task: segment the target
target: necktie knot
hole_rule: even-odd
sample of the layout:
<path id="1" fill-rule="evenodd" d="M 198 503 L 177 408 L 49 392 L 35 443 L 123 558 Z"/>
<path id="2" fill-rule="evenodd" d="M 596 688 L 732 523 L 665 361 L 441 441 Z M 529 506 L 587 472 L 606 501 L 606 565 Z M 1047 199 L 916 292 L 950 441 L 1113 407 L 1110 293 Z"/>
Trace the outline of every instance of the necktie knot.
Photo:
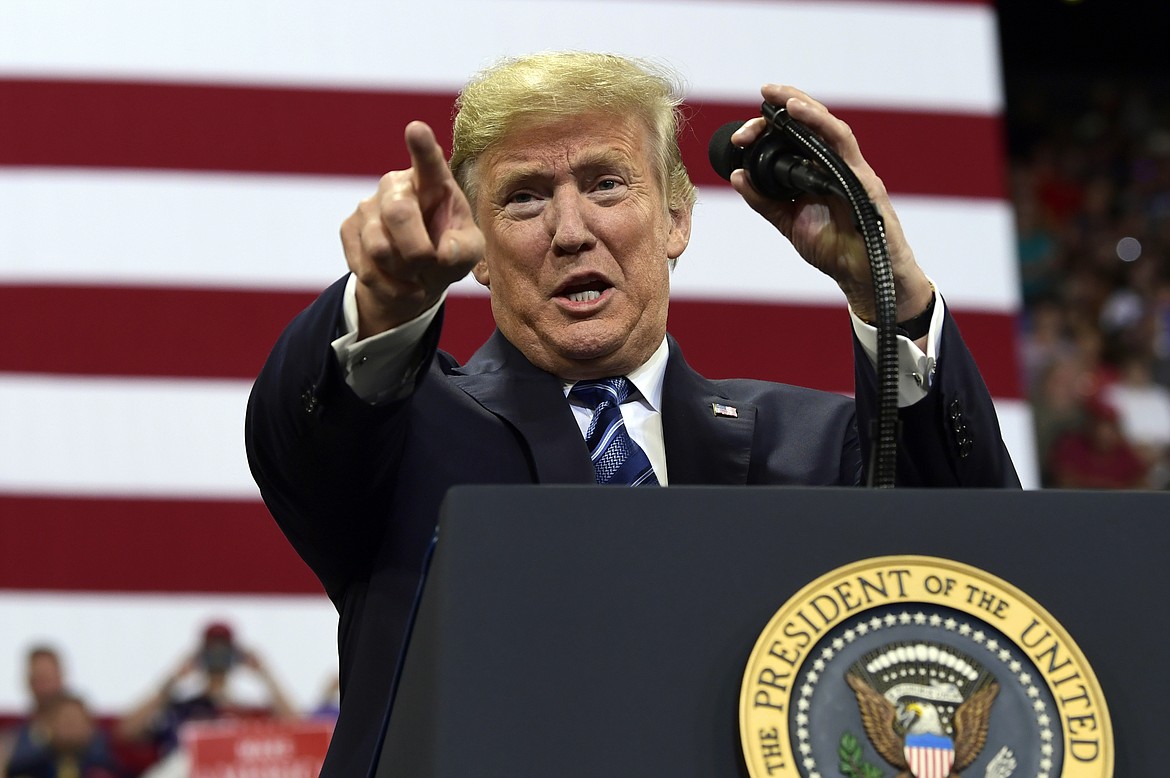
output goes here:
<path id="1" fill-rule="evenodd" d="M 623 376 L 611 377 L 587 381 L 580 381 L 572 387 L 570 394 L 576 397 L 584 405 L 595 411 L 607 404 L 611 406 L 619 405 L 629 397 L 631 390 L 630 382 Z"/>

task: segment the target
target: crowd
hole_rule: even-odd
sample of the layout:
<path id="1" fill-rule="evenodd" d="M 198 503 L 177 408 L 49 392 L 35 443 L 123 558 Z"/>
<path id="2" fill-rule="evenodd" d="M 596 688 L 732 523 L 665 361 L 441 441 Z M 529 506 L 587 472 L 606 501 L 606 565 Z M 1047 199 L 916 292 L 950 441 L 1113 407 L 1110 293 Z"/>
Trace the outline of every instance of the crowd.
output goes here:
<path id="1" fill-rule="evenodd" d="M 60 653 L 49 645 L 36 645 L 27 652 L 25 672 L 30 705 L 26 717 L 0 733 L 0 778 L 160 778 L 186 775 L 187 771 L 180 730 L 187 722 L 238 719 L 300 720 L 306 716 L 337 717 L 336 684 L 331 684 L 317 709 L 304 714 L 295 709 L 284 690 L 256 652 L 239 647 L 228 624 L 213 623 L 204 628 L 195 651 L 183 656 L 171 673 L 137 705 L 123 715 L 98 721 L 82 698 L 71 692 Z M 242 704 L 232 697 L 230 678 L 240 672 L 250 673 L 262 683 L 268 699 L 264 705 Z"/>
<path id="2" fill-rule="evenodd" d="M 1011 178 L 1015 208 L 1024 312 L 1021 339 L 1021 363 L 1034 414 L 1043 487 L 1165 489 L 1170 486 L 1170 92 L 1166 86 L 1133 78 L 1105 78 L 1088 88 L 1078 79 L 1038 81 L 1009 101 Z"/>

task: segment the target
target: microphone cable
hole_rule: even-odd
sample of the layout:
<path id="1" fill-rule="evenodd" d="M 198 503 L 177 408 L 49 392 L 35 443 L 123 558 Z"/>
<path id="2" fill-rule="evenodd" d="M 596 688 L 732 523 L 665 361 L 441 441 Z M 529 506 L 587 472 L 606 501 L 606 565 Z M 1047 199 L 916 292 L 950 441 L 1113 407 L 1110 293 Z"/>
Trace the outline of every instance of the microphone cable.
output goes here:
<path id="1" fill-rule="evenodd" d="M 870 427 L 870 453 L 866 484 L 875 488 L 894 488 L 899 428 L 897 397 L 898 393 L 897 322 L 894 278 L 882 216 L 869 198 L 860 181 L 845 161 L 807 126 L 791 117 L 785 109 L 766 102 L 760 108 L 771 130 L 755 142 L 757 146 L 770 134 L 777 136 L 770 142 L 788 146 L 817 164 L 830 180 L 827 185 L 818 186 L 814 191 L 820 194 L 834 194 L 844 199 L 852 212 L 854 225 L 862 237 L 870 266 L 875 297 L 877 340 L 877 414 Z M 766 152 L 756 151 L 756 158 Z M 746 150 L 745 157 L 753 153 Z"/>

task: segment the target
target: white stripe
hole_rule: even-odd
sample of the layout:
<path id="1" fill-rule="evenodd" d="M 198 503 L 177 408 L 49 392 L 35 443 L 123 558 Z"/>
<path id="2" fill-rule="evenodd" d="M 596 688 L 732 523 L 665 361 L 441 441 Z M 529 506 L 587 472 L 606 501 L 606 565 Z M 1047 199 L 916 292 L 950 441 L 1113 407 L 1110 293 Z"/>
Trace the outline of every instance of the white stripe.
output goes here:
<path id="1" fill-rule="evenodd" d="M 994 402 L 1004 440 L 1024 489 L 1039 489 L 1040 483 L 1032 411 L 1028 401 L 996 398 Z"/>
<path id="2" fill-rule="evenodd" d="M 648 481 L 651 477 L 655 477 L 655 473 L 652 466 L 648 466 L 647 470 L 630 485 L 633 486 L 640 486 Z"/>
<path id="3" fill-rule="evenodd" d="M 672 296 L 684 298 L 823 303 L 840 305 L 843 298 L 833 281 L 804 262 L 793 248 L 731 190 L 706 188 L 696 209 L 691 241 L 672 276 Z M 918 261 L 943 291 L 950 306 L 1014 313 L 1019 307 L 1013 212 L 1005 201 L 934 197 L 894 196 L 894 206 Z"/>
<path id="4" fill-rule="evenodd" d="M 101 714 L 122 713 L 158 689 L 165 677 L 195 651 L 200 630 L 211 621 L 225 621 L 233 627 L 235 640 L 243 647 L 256 652 L 277 678 L 299 710 L 315 707 L 325 682 L 337 671 L 336 642 L 337 615 L 331 603 L 323 596 L 260 596 L 69 594 L 0 591 L 0 652 L 6 672 L 0 672 L 0 714 L 24 711 L 28 697 L 23 685 L 23 658 L 31 645 L 44 642 L 56 646 L 64 655 L 67 683 Z M 248 670 L 233 673 L 233 687 L 242 701 L 260 702 L 266 699 L 261 687 Z"/>
<path id="5" fill-rule="evenodd" d="M 66 283 L 156 284 L 227 287 L 320 289 L 346 271 L 337 231 L 342 220 L 377 187 L 377 180 L 314 177 L 0 168 L 0 268 L 0 279 L 8 281 L 48 281 Z M 77 203 L 64 216 L 64 203 Z"/>
<path id="6" fill-rule="evenodd" d="M 217 498 L 259 498 L 259 494 L 248 470 L 243 444 L 244 413 L 250 382 L 243 381 L 179 380 L 128 378 L 116 379 L 0 374 L 0 487 L 2 491 L 38 494 L 56 493 Z"/>
<path id="7" fill-rule="evenodd" d="M 242 440 L 244 409 L 250 383 L 242 381 L 159 380 L 0 375 L 0 491 L 39 494 L 73 494 L 223 498 L 259 497 L 247 467 Z M 997 400 L 996 404 L 1005 440 L 1026 487 L 1038 486 L 1030 409 L 1024 401 Z"/>
<path id="8" fill-rule="evenodd" d="M 625 428 L 625 422 L 624 418 L 619 418 L 604 430 L 603 437 L 598 442 L 591 455 L 591 459 L 595 464 L 597 460 L 606 450 L 619 430 Z"/>
<path id="9" fill-rule="evenodd" d="M 759 84 L 778 80 L 800 86 L 819 98 L 840 104 L 915 107 L 999 114 L 1002 105 L 995 16 L 993 6 L 886 2 L 699 2 L 558 0 L 554 6 L 542 0 L 471 0 L 423 3 L 346 0 L 324 4 L 310 0 L 155 2 L 147 0 L 8 0 L 0 6 L 0 73 L 70 77 L 384 87 L 454 90 L 472 73 L 500 57 L 539 50 L 572 48 L 610 51 L 668 62 L 683 73 L 695 95 L 757 101 Z"/>
<path id="10" fill-rule="evenodd" d="M 377 187 L 374 179 L 352 178 L 29 169 L 0 170 L 0 282 L 150 284 L 244 288 L 320 290 L 346 271 L 338 233 L 340 221 Z M 783 239 L 729 188 L 705 187 L 696 210 L 691 242 L 674 275 L 672 294 L 682 298 L 841 303 L 841 294 L 829 279 L 806 265 Z M 951 306 L 1010 312 L 1019 308 L 1011 206 L 1006 201 L 905 196 L 895 198 L 895 206 L 920 262 L 942 288 Z M 486 294 L 470 276 L 455 288 L 459 294 Z M 84 203 L 64 217 L 62 203 Z"/>

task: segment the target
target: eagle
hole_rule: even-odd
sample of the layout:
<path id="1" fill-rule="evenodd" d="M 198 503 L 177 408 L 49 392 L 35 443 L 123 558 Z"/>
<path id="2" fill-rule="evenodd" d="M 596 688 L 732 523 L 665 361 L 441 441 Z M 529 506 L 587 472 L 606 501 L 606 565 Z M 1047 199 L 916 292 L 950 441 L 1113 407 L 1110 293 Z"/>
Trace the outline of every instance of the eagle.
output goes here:
<path id="1" fill-rule="evenodd" d="M 970 696 L 955 712 L 953 720 L 954 738 L 945 732 L 936 709 L 932 704 L 913 701 L 904 706 L 904 711 L 914 714 L 909 726 L 898 725 L 898 708 L 859 675 L 849 671 L 845 679 L 856 695 L 864 729 L 873 747 L 884 760 L 900 771 L 896 778 L 916 778 L 907 756 L 906 743 L 920 737 L 947 740 L 954 749 L 954 762 L 946 778 L 961 778 L 961 772 L 973 763 L 986 744 L 991 706 L 1000 689 L 998 683 L 992 680 Z"/>

